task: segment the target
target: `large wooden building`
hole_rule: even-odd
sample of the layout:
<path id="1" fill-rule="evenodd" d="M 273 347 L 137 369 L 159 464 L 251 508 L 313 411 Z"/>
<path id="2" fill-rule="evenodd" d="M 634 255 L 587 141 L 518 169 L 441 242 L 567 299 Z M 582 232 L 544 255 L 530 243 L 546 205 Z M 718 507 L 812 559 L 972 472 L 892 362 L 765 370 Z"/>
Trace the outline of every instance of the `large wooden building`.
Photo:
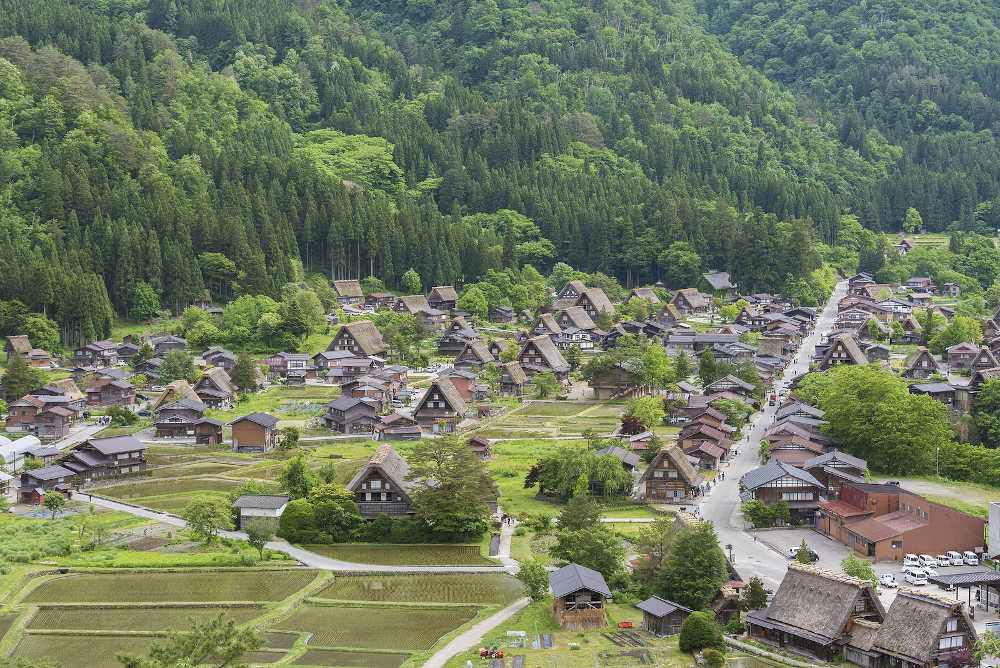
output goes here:
<path id="1" fill-rule="evenodd" d="M 680 448 L 673 444 L 663 447 L 646 469 L 640 481 L 640 486 L 644 488 L 644 498 L 646 502 L 661 503 L 685 503 L 697 496 L 702 479 Z"/>

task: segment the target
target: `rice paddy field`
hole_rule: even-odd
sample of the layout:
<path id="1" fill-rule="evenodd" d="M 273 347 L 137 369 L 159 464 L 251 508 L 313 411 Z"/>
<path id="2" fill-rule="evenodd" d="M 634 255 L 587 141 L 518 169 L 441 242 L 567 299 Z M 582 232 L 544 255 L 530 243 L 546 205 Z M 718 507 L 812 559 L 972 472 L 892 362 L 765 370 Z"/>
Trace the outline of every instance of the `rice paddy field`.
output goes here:
<path id="1" fill-rule="evenodd" d="M 385 575 L 337 577 L 334 583 L 319 593 L 316 597 L 329 599 L 380 602 L 423 602 L 485 604 L 508 604 L 523 596 L 523 586 L 519 581 L 508 575 L 496 573 L 476 574 Z"/>
<path id="2" fill-rule="evenodd" d="M 126 629 L 132 631 L 161 632 L 169 628 L 186 629 L 191 618 L 203 621 L 213 618 L 223 611 L 228 618 L 241 623 L 246 622 L 265 613 L 262 607 L 195 607 L 133 608 L 42 608 L 32 617 L 27 628 L 33 630 L 98 630 L 110 631 Z"/>
<path id="3" fill-rule="evenodd" d="M 405 653 L 385 652 L 361 652 L 338 650 L 310 649 L 291 665 L 326 666 L 334 666 L 340 668 L 398 668 L 410 655 Z"/>
<path id="4" fill-rule="evenodd" d="M 38 661 L 48 659 L 60 662 L 66 668 L 80 667 L 93 668 L 120 668 L 121 664 L 116 659 L 116 654 L 122 652 L 134 653 L 143 655 L 147 654 L 150 646 L 158 638 L 147 636 L 129 637 L 121 636 L 62 635 L 28 634 L 23 637 L 14 648 L 13 656 L 31 661 Z"/>
<path id="5" fill-rule="evenodd" d="M 170 513 L 179 514 L 191 500 L 193 496 L 189 493 L 179 494 L 132 498 L 128 499 L 129 502 L 143 507 Z M 226 499 L 226 494 L 219 492 L 204 491 L 198 493 L 198 497 L 208 497 L 222 499 Z"/>
<path id="6" fill-rule="evenodd" d="M 428 650 L 439 638 L 473 618 L 477 611 L 473 608 L 425 609 L 418 608 L 334 607 L 306 605 L 299 608 L 289 617 L 275 624 L 273 630 L 305 631 L 314 633 L 308 644 L 323 647 L 353 647 L 367 649 L 405 650 Z"/>
<path id="7" fill-rule="evenodd" d="M 478 545 L 414 545 L 348 544 L 349 545 L 307 546 L 309 550 L 327 557 L 349 562 L 386 565 L 427 566 L 460 565 L 481 566 L 493 566 L 497 564 L 481 555 Z"/>
<path id="8" fill-rule="evenodd" d="M 164 572 L 134 572 L 119 574 L 90 574 L 61 577 L 44 583 L 29 593 L 23 600 L 27 603 L 84 603 L 99 602 L 122 603 L 152 602 L 275 601 L 282 600 L 311 582 L 316 577 L 316 571 L 308 570 L 288 571 L 204 571 L 168 573 Z"/>

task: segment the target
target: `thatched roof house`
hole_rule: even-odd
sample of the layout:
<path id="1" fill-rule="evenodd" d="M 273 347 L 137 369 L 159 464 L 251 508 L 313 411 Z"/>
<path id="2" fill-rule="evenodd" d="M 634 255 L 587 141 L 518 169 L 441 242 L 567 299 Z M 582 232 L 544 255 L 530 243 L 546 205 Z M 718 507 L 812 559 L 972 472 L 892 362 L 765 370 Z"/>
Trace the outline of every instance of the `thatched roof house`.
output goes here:
<path id="1" fill-rule="evenodd" d="M 605 610 L 605 599 L 613 596 L 601 573 L 577 564 L 569 564 L 548 574 L 549 582 L 554 595 L 553 611 L 563 630 L 576 631 L 599 629 L 607 626 L 608 622 Z"/>
<path id="2" fill-rule="evenodd" d="M 374 518 L 384 512 L 392 517 L 400 517 L 410 514 L 412 484 L 407 478 L 409 470 L 406 460 L 388 444 L 382 444 L 346 486 L 347 490 L 353 493 L 361 515 L 368 519 Z"/>
<path id="3" fill-rule="evenodd" d="M 377 356 L 383 354 L 387 349 L 381 334 L 372 321 L 366 320 L 346 323 L 338 332 L 329 345 L 326 351 L 346 351 L 358 356 Z"/>
<path id="4" fill-rule="evenodd" d="M 975 644 L 977 636 L 973 623 L 963 602 L 934 592 L 905 588 L 900 588 L 875 637 L 871 649 L 883 655 L 921 666 L 928 665 L 935 666 L 941 663 L 941 657 L 963 647 L 970 648 Z"/>
<path id="5" fill-rule="evenodd" d="M 833 571 L 791 562 L 788 566 L 788 570 L 769 607 L 746 614 L 746 621 L 752 638 L 809 653 L 826 660 L 832 659 L 846 644 L 847 633 L 856 618 L 881 624 L 885 617 L 885 612 L 871 582 Z"/>

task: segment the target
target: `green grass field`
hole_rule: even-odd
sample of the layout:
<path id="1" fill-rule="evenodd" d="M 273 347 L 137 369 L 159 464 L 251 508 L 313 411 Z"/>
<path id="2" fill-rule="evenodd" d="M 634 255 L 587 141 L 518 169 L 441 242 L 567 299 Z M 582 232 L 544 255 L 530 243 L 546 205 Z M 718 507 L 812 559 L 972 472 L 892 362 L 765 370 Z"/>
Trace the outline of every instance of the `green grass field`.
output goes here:
<path id="1" fill-rule="evenodd" d="M 309 644 L 321 647 L 354 647 L 367 649 L 416 650 L 428 649 L 441 637 L 471 619 L 475 614 L 475 608 L 453 608 L 444 610 L 413 608 L 397 608 L 304 606 L 297 609 L 290 617 L 275 624 L 274 630 L 308 631 L 314 633 Z"/>
<path id="2" fill-rule="evenodd" d="M 269 632 L 262 632 L 258 634 L 265 642 L 264 647 L 275 649 L 290 649 L 299 638 L 299 634 L 282 632 Z"/>
<path id="3" fill-rule="evenodd" d="M 437 565 L 463 565 L 484 566 L 497 565 L 480 554 L 479 546 L 459 545 L 365 545 L 354 545 L 308 546 L 309 550 L 330 558 L 351 562 L 384 565 L 430 566 Z"/>
<path id="4" fill-rule="evenodd" d="M 291 665 L 318 666 L 332 666 L 340 668 L 398 668 L 410 655 L 405 653 L 387 652 L 371 652 L 309 649 Z"/>
<path id="5" fill-rule="evenodd" d="M 57 661 L 66 668 L 78 667 L 95 668 L 120 668 L 121 664 L 116 660 L 116 654 L 122 652 L 146 655 L 150 646 L 157 638 L 148 636 L 142 637 L 78 635 L 56 635 L 30 634 L 23 637 L 16 646 L 12 656 L 36 662 L 46 659 Z"/>
<path id="6" fill-rule="evenodd" d="M 129 498 L 128 501 L 137 505 L 156 510 L 178 514 L 183 510 L 193 497 L 191 493 L 181 493 L 183 494 L 165 495 L 146 497 Z M 200 491 L 197 497 L 208 497 L 217 498 L 225 500 L 227 497 L 225 493 L 210 491 Z"/>
<path id="7" fill-rule="evenodd" d="M 508 575 L 488 573 L 484 574 L 452 574 L 368 576 L 337 577 L 336 581 L 316 596 L 329 599 L 383 602 L 506 604 L 518 599 L 523 595 L 523 586 L 519 581 Z"/>
<path id="8" fill-rule="evenodd" d="M 213 618 L 223 611 L 228 618 L 243 623 L 263 614 L 264 610 L 259 607 L 172 607 L 163 608 L 42 608 L 33 616 L 27 627 L 32 630 L 118 630 L 160 632 L 170 628 L 185 629 L 189 627 L 188 620 L 193 617 L 201 621 Z"/>
<path id="9" fill-rule="evenodd" d="M 575 415 L 579 413 L 590 406 L 579 402 L 567 402 L 533 403 L 527 404 L 509 416 L 515 418 L 521 416 L 539 416 L 558 417 Z"/>
<path id="10" fill-rule="evenodd" d="M 311 570 L 294 571 L 164 572 L 138 572 L 115 574 L 89 574 L 60 577 L 44 583 L 28 594 L 24 601 L 31 603 L 148 602 L 278 601 L 310 583 L 317 574 Z"/>
<path id="11" fill-rule="evenodd" d="M 210 491 L 227 492 L 242 484 L 238 481 L 213 478 L 182 478 L 184 479 L 156 480 L 148 482 L 140 482 L 121 485 L 95 490 L 98 494 L 118 499 L 131 499 L 169 494 L 176 494 L 189 492 Z"/>

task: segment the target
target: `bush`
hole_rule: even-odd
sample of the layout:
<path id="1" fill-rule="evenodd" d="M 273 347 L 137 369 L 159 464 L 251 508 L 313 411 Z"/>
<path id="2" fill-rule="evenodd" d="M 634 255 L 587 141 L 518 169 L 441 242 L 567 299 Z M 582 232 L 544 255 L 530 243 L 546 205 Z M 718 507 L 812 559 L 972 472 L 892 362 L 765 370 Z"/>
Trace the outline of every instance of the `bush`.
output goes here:
<path id="1" fill-rule="evenodd" d="M 679 648 L 683 651 L 694 651 L 706 648 L 724 648 L 724 642 L 722 632 L 712 616 L 706 612 L 698 611 L 690 614 L 682 625 L 679 638 Z"/>
<path id="2" fill-rule="evenodd" d="M 72 531 L 69 523 L 65 520 L 45 521 L 20 519 L 0 528 L 0 556 L 10 562 L 25 563 L 52 556 L 64 556 L 70 554 L 72 543 Z"/>
<path id="3" fill-rule="evenodd" d="M 526 534 L 527 532 L 525 528 L 526 527 L 517 527 L 514 532 L 515 537 L 516 536 L 522 536 Z"/>
<path id="4" fill-rule="evenodd" d="M 722 651 L 710 649 L 705 649 L 703 653 L 703 657 L 707 665 L 712 668 L 720 668 L 725 665 L 726 661 L 725 653 Z"/>
<path id="5" fill-rule="evenodd" d="M 737 635 L 741 634 L 744 630 L 744 625 L 742 621 L 738 618 L 729 621 L 725 627 L 725 633 L 733 635 Z"/>

